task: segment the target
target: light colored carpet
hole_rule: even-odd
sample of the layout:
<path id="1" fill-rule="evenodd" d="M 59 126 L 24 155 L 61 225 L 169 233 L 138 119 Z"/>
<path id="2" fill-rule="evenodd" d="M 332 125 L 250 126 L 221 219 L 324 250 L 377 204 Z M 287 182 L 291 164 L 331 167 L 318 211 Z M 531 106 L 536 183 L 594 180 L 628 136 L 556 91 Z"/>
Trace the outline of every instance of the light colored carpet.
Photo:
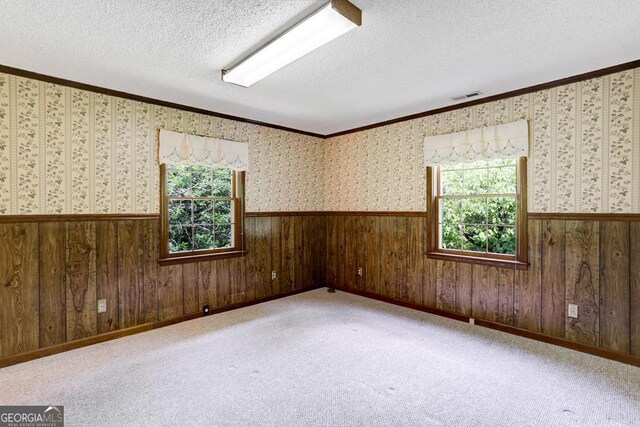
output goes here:
<path id="1" fill-rule="evenodd" d="M 275 301 L 200 319 L 2 369 L 0 369 L 0 404 L 65 405 L 66 426 L 331 425 L 521 426 L 640 426 L 640 369 L 561 348 L 339 292 L 331 295 L 322 289 Z"/>

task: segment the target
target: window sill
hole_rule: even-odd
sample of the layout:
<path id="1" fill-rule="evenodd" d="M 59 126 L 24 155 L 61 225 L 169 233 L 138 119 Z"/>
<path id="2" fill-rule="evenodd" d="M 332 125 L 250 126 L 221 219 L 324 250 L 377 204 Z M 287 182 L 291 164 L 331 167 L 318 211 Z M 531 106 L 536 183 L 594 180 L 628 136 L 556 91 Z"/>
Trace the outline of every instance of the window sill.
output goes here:
<path id="1" fill-rule="evenodd" d="M 476 264 L 505 268 L 513 268 L 519 270 L 528 270 L 528 263 L 516 260 L 489 258 L 488 257 L 474 256 L 437 252 L 427 252 L 427 258 L 428 258 Z"/>
<path id="2" fill-rule="evenodd" d="M 242 257 L 248 252 L 244 251 L 235 251 L 231 252 L 213 253 L 173 256 L 159 259 L 159 265 L 162 266 L 182 264 L 199 262 L 204 261 L 209 261 L 221 259 L 226 259 L 231 258 Z"/>

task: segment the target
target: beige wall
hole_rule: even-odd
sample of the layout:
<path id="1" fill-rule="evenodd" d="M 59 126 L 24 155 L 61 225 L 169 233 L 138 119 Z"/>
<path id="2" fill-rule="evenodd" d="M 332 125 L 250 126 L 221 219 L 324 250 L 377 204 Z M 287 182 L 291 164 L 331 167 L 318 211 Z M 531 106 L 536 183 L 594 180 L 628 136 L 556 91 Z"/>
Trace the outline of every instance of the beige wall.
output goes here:
<path id="1" fill-rule="evenodd" d="M 158 212 L 158 192 L 157 129 L 162 128 L 249 142 L 251 169 L 247 179 L 247 211 L 323 210 L 323 176 L 324 154 L 322 139 L 250 124 L 148 104 L 0 73 L 0 214 L 143 213 Z"/>
<path id="2" fill-rule="evenodd" d="M 353 211 L 416 211 L 425 209 L 425 170 L 422 165 L 424 136 L 441 134 L 523 119 L 530 120 L 529 185 L 529 212 L 640 212 L 640 68 L 586 81 L 382 127 L 325 140 L 325 209 Z"/>

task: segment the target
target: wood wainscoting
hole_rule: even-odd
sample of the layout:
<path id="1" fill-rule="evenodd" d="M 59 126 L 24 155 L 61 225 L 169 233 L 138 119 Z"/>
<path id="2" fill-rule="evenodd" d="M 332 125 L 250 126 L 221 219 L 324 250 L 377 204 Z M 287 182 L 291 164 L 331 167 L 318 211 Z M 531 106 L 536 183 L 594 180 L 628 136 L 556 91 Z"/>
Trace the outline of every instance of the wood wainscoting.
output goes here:
<path id="1" fill-rule="evenodd" d="M 102 335 L 118 336 L 118 331 L 147 330 L 140 325 L 163 325 L 197 316 L 207 303 L 213 312 L 266 300 L 279 295 L 287 295 L 298 290 L 315 288 L 324 284 L 324 238 L 326 216 L 246 216 L 245 233 L 247 252 L 244 257 L 159 267 L 158 262 L 159 218 L 128 215 L 126 219 L 110 216 L 50 218 L 42 217 L 37 221 L 0 222 L 0 364 L 6 359 L 45 348 L 72 348 L 67 343 L 99 342 Z M 98 299 L 107 299 L 107 312 L 98 314 L 96 305 Z M 271 278 L 272 271 L 276 271 L 276 280 Z"/>
<path id="2" fill-rule="evenodd" d="M 427 218 L 406 216 L 372 216 L 332 215 L 327 217 L 326 285 L 378 296 L 394 301 L 475 318 L 486 323 L 511 327 L 513 332 L 526 331 L 575 343 L 579 343 L 614 354 L 631 356 L 638 364 L 640 353 L 640 221 L 617 221 L 610 215 L 600 220 L 596 217 L 585 220 L 545 219 L 540 215 L 528 221 L 529 269 L 521 270 L 426 258 L 426 236 Z M 567 303 L 579 304 L 579 317 L 575 319 L 566 317 Z M 362 276 L 358 275 L 358 267 L 362 268 Z"/>

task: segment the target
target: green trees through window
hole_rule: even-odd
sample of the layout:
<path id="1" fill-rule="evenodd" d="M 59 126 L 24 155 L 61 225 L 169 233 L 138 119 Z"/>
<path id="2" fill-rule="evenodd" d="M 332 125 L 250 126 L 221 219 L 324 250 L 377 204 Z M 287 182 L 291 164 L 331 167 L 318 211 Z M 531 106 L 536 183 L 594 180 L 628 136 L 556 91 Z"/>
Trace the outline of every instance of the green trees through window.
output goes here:
<path id="1" fill-rule="evenodd" d="M 234 225 L 233 172 L 229 169 L 197 166 L 167 165 L 168 218 L 169 222 L 169 252 L 172 253 L 233 247 Z"/>
<path id="2" fill-rule="evenodd" d="M 440 175 L 440 194 L 438 198 L 439 209 L 440 247 L 444 249 L 510 255 L 516 255 L 517 168 L 515 160 L 494 160 L 441 166 Z"/>

